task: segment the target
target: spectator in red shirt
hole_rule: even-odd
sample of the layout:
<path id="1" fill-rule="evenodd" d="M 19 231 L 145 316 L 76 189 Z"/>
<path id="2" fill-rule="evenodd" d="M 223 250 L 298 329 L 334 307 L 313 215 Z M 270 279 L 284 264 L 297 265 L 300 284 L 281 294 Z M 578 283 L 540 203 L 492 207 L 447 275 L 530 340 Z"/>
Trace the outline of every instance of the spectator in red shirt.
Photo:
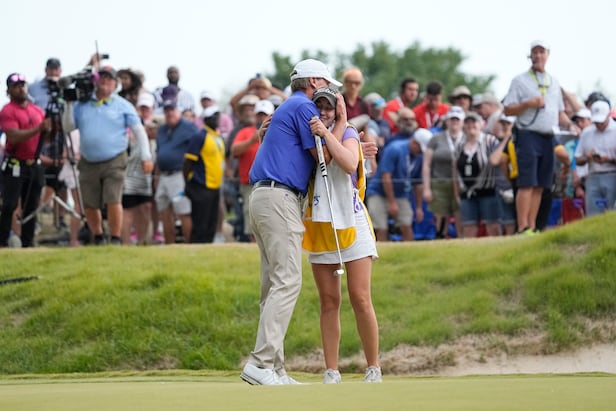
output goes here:
<path id="1" fill-rule="evenodd" d="M 396 123 L 397 117 L 396 115 L 400 108 L 405 107 L 411 108 L 417 99 L 419 94 L 419 83 L 413 78 L 408 77 L 402 80 L 399 91 L 399 95 L 393 99 L 389 100 L 386 104 L 383 110 L 383 118 L 387 120 L 390 126 L 392 135 L 398 132 L 398 129 Z"/>
<path id="2" fill-rule="evenodd" d="M 43 171 L 38 162 L 41 135 L 51 129 L 51 119 L 45 119 L 45 114 L 43 110 L 29 101 L 25 76 L 18 73 L 11 73 L 6 80 L 7 90 L 10 102 L 5 105 L 0 112 L 0 127 L 6 135 L 6 143 L 5 156 L 1 166 L 4 182 L 2 208 L 0 214 L 0 247 L 7 247 L 14 213 L 20 199 L 22 204 L 22 218 L 29 216 L 37 209 L 44 180 L 42 175 Z M 21 237 L 22 248 L 34 246 L 34 234 L 36 223 L 36 214 L 32 218 L 22 224 Z"/>
<path id="3" fill-rule="evenodd" d="M 424 101 L 413 108 L 419 128 L 423 128 L 433 131 L 440 131 L 442 123 L 442 121 L 449 110 L 450 106 L 442 102 L 443 85 L 437 81 L 431 81 L 426 88 L 426 93 Z"/>
<path id="4" fill-rule="evenodd" d="M 343 96 L 347 113 L 347 119 L 351 119 L 363 114 L 369 114 L 367 104 L 365 103 L 360 95 L 361 90 L 364 84 L 362 72 L 356 67 L 345 69 L 343 76 Z"/>
<path id="5" fill-rule="evenodd" d="M 268 100 L 259 100 L 255 106 L 255 112 L 257 121 L 256 125 L 248 125 L 240 130 L 237 134 L 230 148 L 232 156 L 238 159 L 238 172 L 240 187 L 240 195 L 243 200 L 242 207 L 244 225 L 244 234 L 249 241 L 253 242 L 254 238 L 250 229 L 248 207 L 248 200 L 252 187 L 249 181 L 249 172 L 259 147 L 259 135 L 258 130 L 265 119 L 274 112 L 274 105 Z"/>

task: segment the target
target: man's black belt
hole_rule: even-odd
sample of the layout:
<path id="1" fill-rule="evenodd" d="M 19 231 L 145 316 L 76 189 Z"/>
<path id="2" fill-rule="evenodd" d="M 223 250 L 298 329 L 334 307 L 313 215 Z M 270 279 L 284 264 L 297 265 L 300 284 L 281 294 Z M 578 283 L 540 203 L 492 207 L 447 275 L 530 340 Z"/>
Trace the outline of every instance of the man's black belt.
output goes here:
<path id="1" fill-rule="evenodd" d="M 266 187 L 286 189 L 294 194 L 299 197 L 303 197 L 303 193 L 300 191 L 294 188 L 282 183 L 277 182 L 273 180 L 260 180 L 254 184 L 254 188 L 261 187 Z"/>
<path id="2" fill-rule="evenodd" d="M 164 171 L 162 170 L 161 169 L 160 174 L 168 176 L 182 171 L 183 170 L 176 170 Z"/>

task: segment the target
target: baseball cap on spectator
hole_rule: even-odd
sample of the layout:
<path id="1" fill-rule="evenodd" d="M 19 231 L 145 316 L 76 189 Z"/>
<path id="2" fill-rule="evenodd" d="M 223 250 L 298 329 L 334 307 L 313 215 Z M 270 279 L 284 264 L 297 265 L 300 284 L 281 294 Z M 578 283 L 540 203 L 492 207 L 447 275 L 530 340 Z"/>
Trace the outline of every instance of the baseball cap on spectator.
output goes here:
<path id="1" fill-rule="evenodd" d="M 302 78 L 309 78 L 313 77 L 318 78 L 322 78 L 326 80 L 337 87 L 341 87 L 342 83 L 334 79 L 326 65 L 320 61 L 313 59 L 305 59 L 296 64 L 290 76 L 291 80 Z"/>
<path id="2" fill-rule="evenodd" d="M 467 113 L 465 118 L 464 121 L 470 120 L 478 122 L 482 122 L 483 120 L 481 116 L 477 113 L 473 112 L 468 112 L 470 113 Z"/>
<path id="3" fill-rule="evenodd" d="M 271 101 L 267 100 L 260 100 L 255 104 L 255 108 L 254 111 L 256 114 L 261 113 L 265 113 L 263 114 L 269 115 L 273 113 L 275 109 L 274 105 Z"/>
<path id="4" fill-rule="evenodd" d="M 246 94 L 239 100 L 238 105 L 242 106 L 243 105 L 255 105 L 259 101 L 259 97 L 253 94 Z"/>
<path id="5" fill-rule="evenodd" d="M 453 100 L 460 97 L 467 97 L 472 100 L 472 95 L 470 90 L 467 86 L 463 85 L 456 87 L 449 96 L 449 99 L 450 103 L 453 103 Z"/>
<path id="6" fill-rule="evenodd" d="M 597 91 L 590 93 L 584 103 L 587 107 L 591 106 L 595 101 L 603 100 L 609 103 L 609 101 L 606 96 L 602 93 Z"/>
<path id="7" fill-rule="evenodd" d="M 143 92 L 139 94 L 137 102 L 137 107 L 145 106 L 146 107 L 153 108 L 154 106 L 155 100 L 154 95 L 148 92 Z"/>
<path id="8" fill-rule="evenodd" d="M 98 72 L 99 74 L 106 73 L 112 77 L 113 79 L 117 79 L 117 73 L 115 69 L 111 66 L 107 65 L 99 69 Z"/>
<path id="9" fill-rule="evenodd" d="M 591 112 L 591 121 L 594 123 L 603 123 L 607 119 L 610 114 L 610 106 L 606 101 L 600 100 L 593 103 L 590 110 Z"/>
<path id="10" fill-rule="evenodd" d="M 274 108 L 276 108 L 280 106 L 283 103 L 284 99 L 280 96 L 276 94 L 270 94 L 267 99 L 274 105 Z"/>
<path id="11" fill-rule="evenodd" d="M 472 104 L 473 106 L 477 106 L 484 103 L 489 103 L 498 104 L 499 102 L 493 93 L 487 92 L 479 94 L 475 94 L 473 97 Z"/>
<path id="12" fill-rule="evenodd" d="M 585 108 L 578 110 L 572 117 L 572 120 L 575 121 L 578 119 L 591 119 L 591 113 L 589 109 Z"/>
<path id="13" fill-rule="evenodd" d="M 217 113 L 220 113 L 220 110 L 218 106 L 216 105 L 212 105 L 212 106 L 205 108 L 202 113 L 202 118 L 207 118 L 211 117 Z"/>
<path id="14" fill-rule="evenodd" d="M 448 112 L 446 113 L 445 117 L 446 121 L 447 119 L 456 118 L 462 121 L 465 119 L 466 115 L 462 107 L 458 106 L 451 106 Z"/>
<path id="15" fill-rule="evenodd" d="M 206 90 L 205 90 L 201 92 L 200 96 L 200 100 L 207 99 L 211 100 L 215 100 L 211 92 Z"/>
<path id="16" fill-rule="evenodd" d="M 534 49 L 536 47 L 541 47 L 545 49 L 546 50 L 550 50 L 550 47 L 548 43 L 542 40 L 535 40 L 531 42 L 530 46 L 530 50 Z"/>
<path id="17" fill-rule="evenodd" d="M 385 106 L 386 102 L 384 98 L 379 94 L 375 92 L 370 92 L 372 93 L 368 93 L 364 98 L 364 101 L 372 107 L 380 108 L 381 107 Z"/>
<path id="18" fill-rule="evenodd" d="M 168 99 L 163 101 L 163 109 L 172 108 L 176 108 L 177 106 L 177 100 L 175 99 Z"/>
<path id="19" fill-rule="evenodd" d="M 59 59 L 55 58 L 49 58 L 46 63 L 46 68 L 55 69 L 59 68 L 61 67 L 61 63 Z"/>
<path id="20" fill-rule="evenodd" d="M 432 137 L 432 133 L 428 130 L 424 128 L 418 128 L 413 134 L 412 138 L 416 140 L 419 144 L 423 153 L 426 149 L 429 142 Z"/>
<path id="21" fill-rule="evenodd" d="M 500 122 L 506 122 L 512 124 L 514 124 L 516 120 L 516 116 L 507 116 L 504 114 L 503 113 L 499 119 Z"/>
<path id="22" fill-rule="evenodd" d="M 19 73 L 12 73 L 7 77 L 6 81 L 7 87 L 9 87 L 15 84 L 24 83 L 26 83 L 26 79 L 24 75 Z"/>
<path id="23" fill-rule="evenodd" d="M 331 106 L 335 108 L 337 100 L 336 92 L 337 91 L 330 88 L 318 88 L 314 93 L 312 99 L 315 103 L 318 99 L 323 97 L 327 99 Z"/>

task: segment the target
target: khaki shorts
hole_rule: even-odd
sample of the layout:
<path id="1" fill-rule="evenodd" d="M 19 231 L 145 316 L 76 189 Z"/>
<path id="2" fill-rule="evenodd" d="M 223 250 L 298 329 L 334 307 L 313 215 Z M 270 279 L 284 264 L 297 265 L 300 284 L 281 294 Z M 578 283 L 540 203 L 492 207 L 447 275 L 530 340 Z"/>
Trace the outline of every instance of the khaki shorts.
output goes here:
<path id="1" fill-rule="evenodd" d="M 386 198 L 379 195 L 372 195 L 367 198 L 367 205 L 374 230 L 385 230 L 389 228 L 388 219 L 389 218 Z M 399 210 L 397 218 L 395 220 L 397 226 L 409 226 L 412 224 L 413 216 L 412 208 L 409 199 L 405 197 L 401 198 L 396 198 Z"/>
<path id="2" fill-rule="evenodd" d="M 432 182 L 432 197 L 433 199 L 428 208 L 433 213 L 440 216 L 449 216 L 454 214 L 459 211 L 459 205 L 455 198 L 453 185 L 452 181 L 438 181 L 436 182 Z"/>
<path id="3" fill-rule="evenodd" d="M 78 163 L 79 179 L 83 203 L 85 208 L 97 209 L 101 208 L 106 204 L 121 203 L 124 183 L 128 161 L 128 156 L 126 152 L 123 152 L 110 160 L 99 162 L 89 162 L 82 157 Z"/>

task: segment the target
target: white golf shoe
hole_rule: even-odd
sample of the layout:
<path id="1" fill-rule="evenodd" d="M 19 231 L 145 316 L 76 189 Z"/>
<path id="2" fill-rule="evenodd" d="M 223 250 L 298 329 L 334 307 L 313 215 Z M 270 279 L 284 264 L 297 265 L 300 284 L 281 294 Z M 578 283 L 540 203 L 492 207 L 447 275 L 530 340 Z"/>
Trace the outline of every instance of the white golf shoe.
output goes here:
<path id="1" fill-rule="evenodd" d="M 326 370 L 323 376 L 323 384 L 337 384 L 341 383 L 341 376 L 338 370 L 334 370 L 330 368 Z"/>
<path id="2" fill-rule="evenodd" d="M 252 385 L 281 385 L 282 383 L 277 374 L 271 369 L 260 368 L 255 365 L 251 363 L 247 363 L 244 367 L 242 372 L 240 378 L 246 382 Z"/>
<path id="3" fill-rule="evenodd" d="M 381 383 L 382 381 L 382 375 L 381 370 L 379 367 L 373 366 L 369 366 L 366 370 L 364 380 L 364 382 L 371 383 Z"/>
<path id="4" fill-rule="evenodd" d="M 299 385 L 303 384 L 299 382 L 294 379 L 287 374 L 282 374 L 284 375 L 278 375 L 279 381 L 280 379 L 281 384 L 286 385 Z"/>

